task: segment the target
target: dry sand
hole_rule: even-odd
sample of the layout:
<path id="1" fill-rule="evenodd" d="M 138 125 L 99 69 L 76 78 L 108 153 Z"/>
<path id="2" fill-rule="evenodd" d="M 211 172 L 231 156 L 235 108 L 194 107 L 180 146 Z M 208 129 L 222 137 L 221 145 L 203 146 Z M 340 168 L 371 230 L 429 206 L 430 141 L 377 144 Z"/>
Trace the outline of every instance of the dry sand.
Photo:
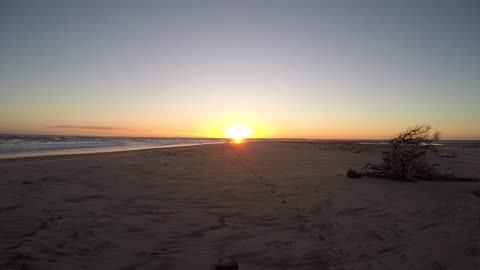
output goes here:
<path id="1" fill-rule="evenodd" d="M 240 264 L 240 270 L 253 269 L 480 269 L 480 198 L 471 194 L 480 189 L 480 183 L 440 183 L 430 182 L 408 183 L 377 179 L 349 179 L 344 176 L 348 167 L 362 167 L 365 163 L 379 161 L 385 146 L 338 143 L 263 142 L 238 145 L 213 145 L 100 154 L 11 160 L 0 160 L 0 269 L 210 269 L 214 262 L 224 256 L 234 256 Z M 443 168 L 452 167 L 459 176 L 480 178 L 480 147 L 451 147 L 443 149 L 442 156 L 436 160 Z"/>

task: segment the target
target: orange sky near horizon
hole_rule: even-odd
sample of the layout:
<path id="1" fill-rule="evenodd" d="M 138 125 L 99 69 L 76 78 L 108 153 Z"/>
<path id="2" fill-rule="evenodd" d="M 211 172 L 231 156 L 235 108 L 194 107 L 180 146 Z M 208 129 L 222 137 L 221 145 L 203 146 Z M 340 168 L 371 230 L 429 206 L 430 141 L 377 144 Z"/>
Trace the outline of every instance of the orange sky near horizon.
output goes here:
<path id="1" fill-rule="evenodd" d="M 233 125 L 240 124 L 247 126 L 252 131 L 251 138 L 296 138 L 319 139 L 388 139 L 405 128 L 426 122 L 405 121 L 401 123 L 388 121 L 383 122 L 346 120 L 340 121 L 335 119 L 318 121 L 313 125 L 307 121 L 300 122 L 293 119 L 280 121 L 261 121 L 253 117 L 235 117 L 229 118 L 227 113 L 227 117 L 219 117 L 215 120 L 209 119 L 204 119 L 188 123 L 171 121 L 164 123 L 142 123 L 124 124 L 119 116 L 118 121 L 109 122 L 103 121 L 82 123 L 73 125 L 63 125 L 59 126 L 54 122 L 50 125 L 39 125 L 35 123 L 10 122 L 0 121 L 0 133 L 22 134 L 88 136 L 116 136 L 139 137 L 200 137 L 221 138 L 225 137 L 225 129 Z M 428 123 L 436 130 L 440 131 L 443 139 L 457 139 L 474 140 L 480 138 L 480 132 L 477 126 L 464 127 L 460 125 L 456 127 L 450 127 L 446 125 Z"/>

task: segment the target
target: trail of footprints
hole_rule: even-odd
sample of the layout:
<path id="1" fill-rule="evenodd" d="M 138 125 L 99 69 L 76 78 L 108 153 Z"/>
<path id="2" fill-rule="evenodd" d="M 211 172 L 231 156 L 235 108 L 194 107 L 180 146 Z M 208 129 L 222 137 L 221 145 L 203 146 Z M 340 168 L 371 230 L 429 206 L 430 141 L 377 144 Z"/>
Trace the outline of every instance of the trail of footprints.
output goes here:
<path id="1" fill-rule="evenodd" d="M 235 163 L 236 163 L 248 171 L 255 176 L 258 182 L 264 186 L 269 189 L 270 193 L 274 195 L 279 199 L 282 204 L 286 204 L 288 203 L 287 199 L 288 195 L 284 193 L 278 192 L 273 184 L 266 181 L 266 177 L 260 173 L 251 166 L 244 162 L 240 154 L 236 152 Z M 298 226 L 298 230 L 305 233 L 310 230 L 307 229 L 309 221 L 305 212 L 307 209 L 298 207 L 298 202 L 295 202 L 296 206 L 292 208 L 298 211 L 294 218 L 294 219 Z"/>
<path id="2" fill-rule="evenodd" d="M 282 193 L 278 193 L 274 185 L 265 181 L 265 177 L 260 173 L 243 161 L 239 153 L 236 154 L 235 162 L 255 176 L 258 182 L 264 186 L 269 189 L 271 194 L 277 194 L 277 195 L 281 200 L 281 204 L 282 202 L 284 204 L 288 202 L 286 201 L 287 195 Z"/>

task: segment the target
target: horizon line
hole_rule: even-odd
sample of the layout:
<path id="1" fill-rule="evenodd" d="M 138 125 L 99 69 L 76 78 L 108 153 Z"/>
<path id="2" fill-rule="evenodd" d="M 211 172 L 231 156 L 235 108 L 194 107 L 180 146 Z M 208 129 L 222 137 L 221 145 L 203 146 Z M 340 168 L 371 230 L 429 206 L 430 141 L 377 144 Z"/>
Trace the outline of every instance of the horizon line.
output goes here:
<path id="1" fill-rule="evenodd" d="M 115 135 L 111 136 L 107 135 L 79 135 L 51 134 L 44 134 L 24 133 L 26 134 L 18 133 L 0 133 L 0 136 L 53 136 L 76 137 L 89 137 L 122 138 L 147 138 L 170 139 L 224 139 L 226 140 L 231 138 L 225 137 L 214 137 L 200 136 L 196 137 L 192 136 L 132 136 L 124 135 L 126 136 Z M 369 138 L 316 138 L 294 137 L 253 137 L 251 138 L 244 138 L 247 140 L 253 140 L 257 139 L 262 140 L 313 140 L 336 141 L 357 141 L 361 140 L 366 141 L 387 141 L 392 138 L 379 138 L 375 139 Z M 480 141 L 480 137 L 479 139 L 440 139 L 440 141 Z"/>

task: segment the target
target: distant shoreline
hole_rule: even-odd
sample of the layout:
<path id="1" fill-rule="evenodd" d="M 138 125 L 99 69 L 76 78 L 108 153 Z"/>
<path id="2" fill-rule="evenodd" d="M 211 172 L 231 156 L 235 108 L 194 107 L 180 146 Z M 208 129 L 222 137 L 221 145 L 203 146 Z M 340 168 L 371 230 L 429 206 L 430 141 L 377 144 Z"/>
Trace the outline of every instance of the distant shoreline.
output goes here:
<path id="1" fill-rule="evenodd" d="M 27 158 L 44 157 L 66 156 L 73 155 L 82 155 L 93 154 L 110 153 L 125 152 L 154 149 L 174 148 L 194 146 L 207 145 L 221 144 L 223 142 L 212 142 L 210 143 L 202 143 L 180 144 L 161 145 L 157 146 L 133 147 L 115 147 L 95 148 L 73 149 L 59 150 L 47 151 L 25 152 L 14 153 L 0 154 L 0 160 L 19 159 Z"/>
<path id="2" fill-rule="evenodd" d="M 174 141 L 176 139 L 182 140 L 182 142 L 168 142 L 167 144 L 147 145 L 132 145 L 110 146 L 88 147 L 57 149 L 33 150 L 24 150 L 9 152 L 2 152 L 1 146 L 7 146 L 8 143 L 0 142 L 0 160 L 16 159 L 40 157 L 48 157 L 74 155 L 81 155 L 103 153 L 109 153 L 133 151 L 166 148 L 172 148 L 193 146 L 217 144 L 223 144 L 225 139 L 213 138 L 204 139 L 170 138 L 140 138 L 127 138 L 133 140 L 137 139 L 170 140 Z M 246 140 L 249 142 L 275 142 L 316 144 L 314 143 L 341 143 L 365 145 L 388 145 L 388 140 L 348 139 L 317 139 L 287 138 L 254 138 Z M 470 147 L 480 147 L 480 140 L 441 140 L 438 146 L 460 145 Z M 49 137 L 56 137 L 47 135 L 12 135 L 15 136 L 26 136 L 22 138 Z M 102 137 L 106 139 L 110 138 L 121 139 L 121 137 Z M 83 138 L 97 138 L 90 136 L 79 136 Z M 0 138 L 5 135 L 1 134 Z"/>

